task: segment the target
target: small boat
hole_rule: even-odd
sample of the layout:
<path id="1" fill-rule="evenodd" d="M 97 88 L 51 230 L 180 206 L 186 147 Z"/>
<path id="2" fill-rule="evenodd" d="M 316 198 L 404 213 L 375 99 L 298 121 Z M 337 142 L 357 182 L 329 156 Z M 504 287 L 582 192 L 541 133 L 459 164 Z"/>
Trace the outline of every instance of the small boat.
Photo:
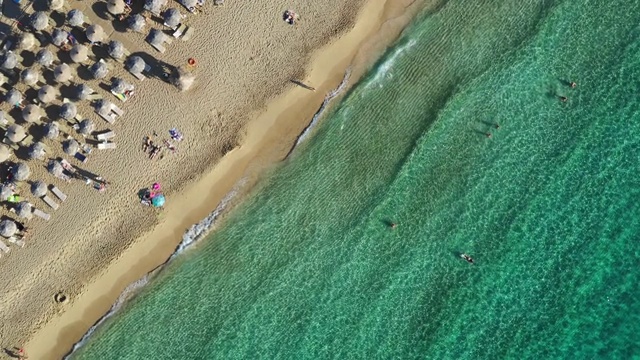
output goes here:
<path id="1" fill-rule="evenodd" d="M 469 255 L 465 254 L 460 254 L 461 258 L 462 258 L 469 263 L 473 264 L 474 262 L 473 257 L 472 259 Z"/>

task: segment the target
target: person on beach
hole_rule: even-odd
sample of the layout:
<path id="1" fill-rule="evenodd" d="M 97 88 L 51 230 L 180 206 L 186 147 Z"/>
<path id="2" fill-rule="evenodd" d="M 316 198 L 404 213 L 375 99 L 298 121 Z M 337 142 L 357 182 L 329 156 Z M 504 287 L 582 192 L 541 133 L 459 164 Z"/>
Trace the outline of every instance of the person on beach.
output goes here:
<path id="1" fill-rule="evenodd" d="M 17 358 L 19 360 L 24 360 L 28 359 L 28 358 L 24 349 L 25 348 L 21 348 L 15 347 L 14 348 L 13 356 Z"/>

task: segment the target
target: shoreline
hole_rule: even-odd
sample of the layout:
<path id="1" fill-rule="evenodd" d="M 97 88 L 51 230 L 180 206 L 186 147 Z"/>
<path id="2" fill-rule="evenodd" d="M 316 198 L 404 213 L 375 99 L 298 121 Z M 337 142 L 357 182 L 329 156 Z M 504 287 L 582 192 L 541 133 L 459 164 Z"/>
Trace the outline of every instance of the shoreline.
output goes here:
<path id="1" fill-rule="evenodd" d="M 391 4 L 392 0 L 369 0 L 361 8 L 356 21 L 351 29 L 320 49 L 313 52 L 304 82 L 317 88 L 314 92 L 295 86 L 269 102 L 264 110 L 250 121 L 240 145 L 232 150 L 179 193 L 172 196 L 159 224 L 137 239 L 83 288 L 80 294 L 69 303 L 60 306 L 60 314 L 46 323 L 30 337 L 25 346 L 31 358 L 44 359 L 61 359 L 71 348 L 111 307 L 125 289 L 165 263 L 181 241 L 184 231 L 207 216 L 236 185 L 242 179 L 247 179 L 247 184 L 230 206 L 237 204 L 255 184 L 264 170 L 282 161 L 305 129 L 310 125 L 309 121 L 323 102 L 326 95 L 340 83 L 347 68 L 353 67 L 352 77 L 347 89 L 357 81 L 387 47 L 392 43 L 421 7 L 421 1 L 407 1 L 403 4 Z"/>

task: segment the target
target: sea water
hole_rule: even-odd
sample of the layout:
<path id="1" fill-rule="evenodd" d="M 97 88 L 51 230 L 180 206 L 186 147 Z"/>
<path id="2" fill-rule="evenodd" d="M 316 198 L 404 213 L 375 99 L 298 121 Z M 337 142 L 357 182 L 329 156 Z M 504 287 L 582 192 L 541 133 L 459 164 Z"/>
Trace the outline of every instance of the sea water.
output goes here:
<path id="1" fill-rule="evenodd" d="M 313 135 L 264 181 L 245 203 L 230 214 L 224 226 L 203 242 L 197 250 L 177 258 L 162 274 L 76 353 L 76 359 L 551 359 L 628 359 L 640 356 L 640 302 L 638 258 L 640 254 L 640 2 L 628 0 L 502 1 L 447 1 L 435 10 L 422 14 L 370 72 L 320 124 Z M 462 252 L 475 258 L 473 265 L 460 258 Z"/>

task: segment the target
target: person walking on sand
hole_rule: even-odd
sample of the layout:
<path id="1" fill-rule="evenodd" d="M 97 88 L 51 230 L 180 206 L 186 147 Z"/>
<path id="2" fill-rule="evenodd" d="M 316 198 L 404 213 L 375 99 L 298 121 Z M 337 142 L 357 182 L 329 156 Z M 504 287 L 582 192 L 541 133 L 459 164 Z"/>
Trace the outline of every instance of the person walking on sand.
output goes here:
<path id="1" fill-rule="evenodd" d="M 28 358 L 24 349 L 25 348 L 22 348 L 14 347 L 15 351 L 13 355 L 19 360 L 27 360 Z"/>

